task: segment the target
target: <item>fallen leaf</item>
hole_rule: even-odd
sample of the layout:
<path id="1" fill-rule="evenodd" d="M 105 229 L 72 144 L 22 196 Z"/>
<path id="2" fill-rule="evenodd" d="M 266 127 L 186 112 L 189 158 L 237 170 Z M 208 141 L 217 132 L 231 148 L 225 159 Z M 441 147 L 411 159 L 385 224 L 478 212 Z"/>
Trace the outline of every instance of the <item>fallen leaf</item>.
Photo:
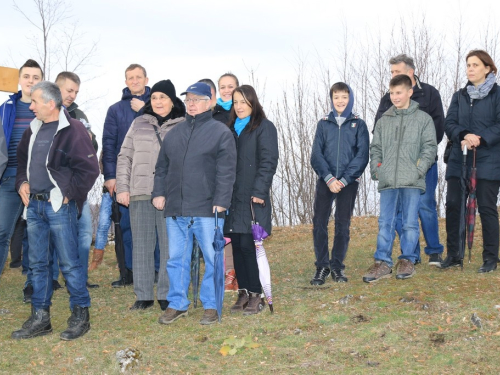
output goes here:
<path id="1" fill-rule="evenodd" d="M 230 350 L 231 350 L 230 346 L 226 345 L 222 347 L 219 352 L 224 356 L 227 356 Z"/>

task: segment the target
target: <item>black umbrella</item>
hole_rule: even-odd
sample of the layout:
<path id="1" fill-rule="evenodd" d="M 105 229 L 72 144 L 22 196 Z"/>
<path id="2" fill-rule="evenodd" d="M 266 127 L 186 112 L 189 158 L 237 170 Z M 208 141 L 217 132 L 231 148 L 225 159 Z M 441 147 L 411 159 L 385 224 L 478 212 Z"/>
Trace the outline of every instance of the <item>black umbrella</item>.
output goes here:
<path id="1" fill-rule="evenodd" d="M 461 267 L 463 271 L 463 260 L 465 255 L 466 239 L 466 224 L 467 220 L 466 215 L 466 204 L 468 192 L 467 183 L 468 185 L 467 172 L 467 148 L 464 144 L 463 151 L 462 170 L 460 182 L 461 190 L 462 196 L 461 194 L 459 229 L 459 255 L 461 262 Z"/>
<path id="2" fill-rule="evenodd" d="M 115 251 L 119 269 L 121 278 L 125 278 L 127 274 L 126 271 L 124 251 L 123 237 L 121 227 L 120 225 L 121 215 L 118 202 L 116 200 L 116 193 L 113 194 L 112 210 L 111 217 L 114 223 L 115 231 Z"/>
<path id="3" fill-rule="evenodd" d="M 194 237 L 193 241 L 193 245 L 191 265 L 191 278 L 192 288 L 194 307 L 195 308 L 197 307 L 199 287 L 200 283 L 200 248 L 197 240 Z"/>

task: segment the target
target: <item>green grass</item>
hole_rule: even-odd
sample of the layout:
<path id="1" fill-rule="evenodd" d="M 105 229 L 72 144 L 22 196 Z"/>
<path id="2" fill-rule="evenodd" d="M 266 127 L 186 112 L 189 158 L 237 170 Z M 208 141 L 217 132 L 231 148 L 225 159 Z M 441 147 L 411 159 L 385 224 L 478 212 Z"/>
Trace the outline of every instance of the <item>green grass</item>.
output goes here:
<path id="1" fill-rule="evenodd" d="M 73 342 L 59 341 L 59 333 L 65 329 L 69 314 L 68 295 L 64 289 L 55 293 L 51 311 L 54 334 L 25 341 L 10 340 L 10 332 L 19 328 L 29 315 L 29 306 L 22 303 L 22 288 L 24 279 L 20 271 L 6 268 L 0 280 L 0 308 L 9 310 L 0 316 L 0 374 L 115 374 L 119 371 L 115 356 L 116 351 L 130 347 L 140 350 L 142 358 L 134 374 L 250 374 L 261 373 L 286 374 L 324 374 L 328 373 L 359 374 L 498 374 L 498 345 L 500 333 L 499 311 L 493 307 L 499 304 L 500 271 L 480 276 L 476 272 L 481 263 L 481 242 L 479 225 L 471 264 L 466 263 L 463 272 L 458 269 L 443 271 L 427 266 L 425 254 L 414 278 L 403 281 L 387 279 L 371 285 L 362 282 L 361 277 L 373 260 L 377 227 L 376 218 L 355 218 L 352 223 L 351 242 L 346 263 L 348 284 L 334 284 L 330 278 L 324 288 L 312 288 L 308 283 L 314 272 L 311 227 L 276 228 L 273 237 L 264 242 L 272 269 L 275 313 L 271 315 L 267 309 L 259 315 L 247 317 L 230 315 L 228 311 L 236 296 L 226 292 L 223 323 L 206 327 L 198 323 L 203 313 L 203 308 L 190 308 L 189 315 L 168 326 L 158 324 L 159 306 L 142 312 L 128 311 L 135 299 L 132 288 L 111 289 L 110 284 L 117 276 L 113 251 L 106 252 L 104 265 L 90 275 L 91 281 L 101 284 L 101 288 L 92 291 L 91 331 L 82 338 Z M 219 351 L 225 339 L 235 336 L 242 338 L 249 334 L 260 347 L 242 350 L 233 356 L 222 356 Z M 475 311 L 481 319 L 484 327 L 479 331 L 470 322 L 470 317 Z M 347 304 L 340 304 L 338 300 L 347 295 L 353 296 Z M 441 242 L 445 242 L 445 232 L 441 229 Z M 437 342 L 435 337 L 444 337 L 444 343 Z M 394 256 L 400 251 L 395 247 Z"/>

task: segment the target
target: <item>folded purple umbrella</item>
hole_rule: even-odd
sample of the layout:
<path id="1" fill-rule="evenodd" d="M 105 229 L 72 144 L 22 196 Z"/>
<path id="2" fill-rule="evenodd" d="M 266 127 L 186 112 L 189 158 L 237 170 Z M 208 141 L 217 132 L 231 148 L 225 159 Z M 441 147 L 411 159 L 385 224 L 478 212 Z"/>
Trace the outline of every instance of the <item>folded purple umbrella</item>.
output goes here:
<path id="1" fill-rule="evenodd" d="M 271 284 L 271 276 L 269 264 L 265 250 L 263 244 L 263 240 L 268 237 L 268 233 L 265 230 L 255 219 L 255 215 L 253 207 L 253 203 L 251 200 L 252 224 L 252 232 L 256 249 L 256 254 L 259 271 L 259 278 L 270 309 L 271 313 L 273 313 L 273 306 Z"/>

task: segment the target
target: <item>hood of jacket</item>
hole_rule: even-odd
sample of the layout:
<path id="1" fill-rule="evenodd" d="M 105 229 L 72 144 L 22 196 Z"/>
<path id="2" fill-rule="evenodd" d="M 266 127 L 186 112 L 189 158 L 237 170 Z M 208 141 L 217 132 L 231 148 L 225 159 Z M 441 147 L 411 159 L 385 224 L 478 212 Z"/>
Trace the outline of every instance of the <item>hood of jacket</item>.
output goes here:
<path id="1" fill-rule="evenodd" d="M 353 107 L 354 105 L 354 96 L 352 88 L 349 85 L 345 84 L 348 86 L 349 90 L 349 101 L 341 117 L 343 117 L 347 119 L 351 116 Z M 330 102 L 331 106 L 332 109 L 331 114 L 333 114 L 335 118 L 340 116 L 337 112 L 334 107 L 332 98 L 330 98 Z"/>
<path id="2" fill-rule="evenodd" d="M 171 114 L 170 119 L 174 119 L 182 117 L 185 117 L 186 113 L 186 109 L 184 103 L 180 98 L 176 97 L 173 102 L 174 107 L 172 109 L 170 113 Z M 156 117 L 156 115 L 153 110 L 152 107 L 151 103 L 151 99 L 149 99 L 144 108 L 144 114 L 147 114 Z"/>

